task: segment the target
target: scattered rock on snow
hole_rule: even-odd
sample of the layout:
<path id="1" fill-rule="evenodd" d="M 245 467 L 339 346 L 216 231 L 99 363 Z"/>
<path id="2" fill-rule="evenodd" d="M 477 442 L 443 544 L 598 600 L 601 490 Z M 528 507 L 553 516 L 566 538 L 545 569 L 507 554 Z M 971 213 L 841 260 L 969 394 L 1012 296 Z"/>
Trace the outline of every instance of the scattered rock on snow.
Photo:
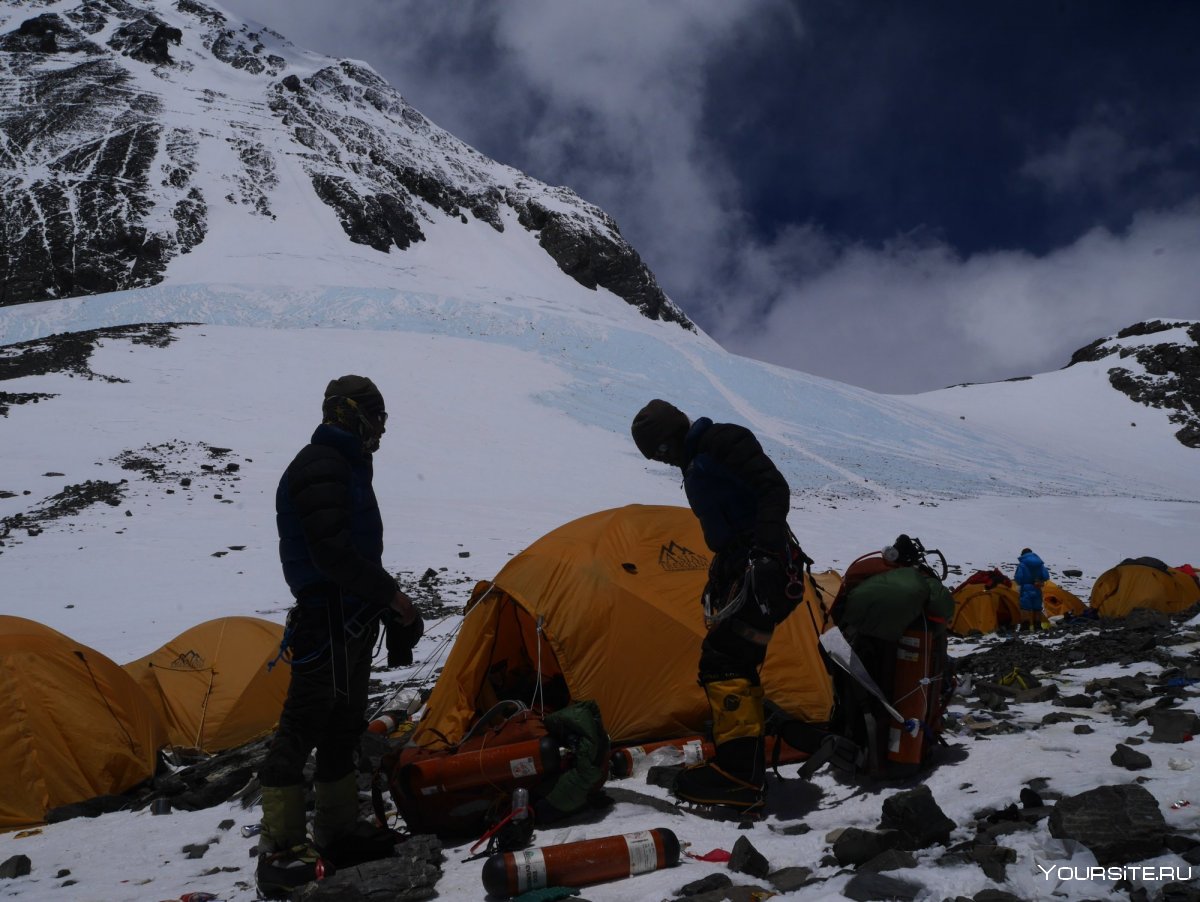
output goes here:
<path id="1" fill-rule="evenodd" d="M 397 847 L 397 855 L 342 870 L 320 882 L 308 884 L 292 896 L 298 902 L 418 902 L 437 896 L 436 885 L 442 874 L 441 864 L 444 859 L 441 841 L 430 835 L 416 835 Z"/>
<path id="2" fill-rule="evenodd" d="M 925 888 L 919 884 L 869 872 L 860 872 L 853 877 L 842 890 L 843 895 L 858 902 L 870 902 L 881 899 L 900 900 L 914 900 Z"/>
<path id="3" fill-rule="evenodd" d="M 813 882 L 811 869 L 799 866 L 792 866 L 783 868 L 768 875 L 768 880 L 779 893 L 787 893 Z"/>
<path id="4" fill-rule="evenodd" d="M 902 834 L 896 846 L 903 849 L 920 849 L 936 843 L 946 844 L 956 825 L 937 805 L 928 786 L 923 784 L 913 789 L 898 793 L 884 800 L 880 828 L 897 830 Z"/>
<path id="5" fill-rule="evenodd" d="M 897 831 L 870 831 L 859 828 L 851 827 L 842 830 L 833 841 L 833 854 L 840 865 L 860 865 L 895 847 L 904 837 Z"/>
<path id="6" fill-rule="evenodd" d="M 10 879 L 30 875 L 32 867 L 31 859 L 27 856 L 19 854 L 11 857 L 5 861 L 0 866 L 0 879 Z"/>
<path id="7" fill-rule="evenodd" d="M 1110 759 L 1113 764 L 1131 771 L 1150 768 L 1152 764 L 1151 759 L 1146 755 L 1133 749 L 1123 743 L 1118 743 L 1115 750 Z"/>
<path id="8" fill-rule="evenodd" d="M 690 898 L 706 893 L 724 889 L 731 886 L 733 881 L 728 875 L 721 873 L 713 873 L 701 879 L 688 883 L 675 892 L 676 897 Z"/>
<path id="9" fill-rule="evenodd" d="M 731 870 L 760 878 L 766 878 L 770 872 L 769 862 L 750 842 L 745 836 L 741 836 L 735 842 L 728 865 Z"/>
<path id="10" fill-rule="evenodd" d="M 1167 829 L 1165 821 L 1155 797 L 1143 787 L 1135 784 L 1101 786 L 1060 800 L 1050 815 L 1049 828 L 1052 837 L 1075 839 L 1091 849 L 1099 865 L 1122 864 L 1143 860 L 1157 854 L 1162 850 Z"/>
<path id="11" fill-rule="evenodd" d="M 868 872 L 881 873 L 887 871 L 914 868 L 917 864 L 916 859 L 909 852 L 897 849 L 889 849 L 873 857 L 858 868 L 858 872 Z"/>
<path id="12" fill-rule="evenodd" d="M 1188 741 L 1200 732 L 1200 718 L 1194 712 L 1187 710 L 1160 710 L 1148 712 L 1146 716 L 1153 728 L 1153 733 L 1150 738 L 1150 742 L 1163 743 L 1179 743 Z"/>

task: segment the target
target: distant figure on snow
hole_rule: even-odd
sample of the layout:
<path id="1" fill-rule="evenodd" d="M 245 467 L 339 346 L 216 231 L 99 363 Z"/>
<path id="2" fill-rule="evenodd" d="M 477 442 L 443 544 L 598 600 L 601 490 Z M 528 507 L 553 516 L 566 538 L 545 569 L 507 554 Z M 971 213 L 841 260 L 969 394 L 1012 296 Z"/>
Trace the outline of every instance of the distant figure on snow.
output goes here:
<path id="1" fill-rule="evenodd" d="M 666 401 L 654 399 L 635 415 L 631 428 L 633 440 L 645 458 L 681 468 L 687 500 L 701 524 L 706 544 L 714 553 L 702 601 L 709 630 L 700 649 L 699 676 L 711 710 L 715 757 L 679 773 L 672 790 L 683 801 L 749 811 L 762 806 L 765 797 L 764 702 L 759 673 L 773 632 L 802 599 L 802 553 L 787 523 L 791 489 L 752 432 L 744 427 L 701 418 L 692 423 L 686 415 Z"/>
<path id="2" fill-rule="evenodd" d="M 1025 627 L 1030 631 L 1037 631 L 1043 623 L 1043 604 L 1042 585 L 1049 580 L 1048 572 L 1041 558 L 1028 547 L 1021 550 L 1013 580 L 1019 587 L 1019 605 L 1021 612 L 1022 621 L 1017 628 Z"/>

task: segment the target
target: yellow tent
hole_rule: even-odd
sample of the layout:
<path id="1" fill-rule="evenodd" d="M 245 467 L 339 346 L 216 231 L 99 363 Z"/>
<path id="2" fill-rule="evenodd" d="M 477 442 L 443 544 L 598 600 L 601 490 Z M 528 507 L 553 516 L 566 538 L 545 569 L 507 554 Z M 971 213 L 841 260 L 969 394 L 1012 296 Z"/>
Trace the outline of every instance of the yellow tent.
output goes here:
<path id="1" fill-rule="evenodd" d="M 955 602 L 955 612 L 948 630 L 957 636 L 965 636 L 975 631 L 985 634 L 994 632 L 1001 627 L 1016 624 L 1021 621 L 1017 590 L 1012 587 L 1011 581 L 997 571 L 979 571 L 952 591 Z"/>
<path id="2" fill-rule="evenodd" d="M 1073 594 L 1052 581 L 1046 581 L 1042 588 L 1044 614 L 1047 618 L 1065 615 L 1078 616 L 1084 613 L 1085 607 L 1083 601 Z"/>
<path id="3" fill-rule="evenodd" d="M 276 726 L 287 691 L 290 669 L 282 662 L 268 672 L 267 665 L 278 653 L 283 631 L 281 625 L 252 617 L 227 617 L 208 621 L 189 629 L 145 657 L 124 665 L 162 716 L 172 745 L 211 753 L 237 746 L 266 734 Z"/>
<path id="4" fill-rule="evenodd" d="M 1099 616 L 1106 618 L 1125 618 L 1134 608 L 1148 608 L 1168 613 L 1176 613 L 1186 609 L 1200 601 L 1200 586 L 1188 573 L 1170 567 L 1153 558 L 1128 559 L 1101 575 L 1094 583 L 1090 597 L 1090 606 L 1098 610 Z"/>
<path id="5" fill-rule="evenodd" d="M 595 699 L 612 742 L 621 743 L 699 734 L 710 714 L 696 675 L 705 629 L 700 600 L 710 560 L 697 519 L 687 508 L 632 505 L 589 515 L 553 530 L 508 562 L 492 582 L 479 583 L 471 597 L 461 629 L 415 733 L 414 743 L 431 746 L 459 741 L 471 724 L 498 700 L 532 701 L 537 673 L 548 701 Z M 823 616 L 811 590 L 802 605 L 775 631 L 761 676 L 766 696 L 791 713 L 810 722 L 826 722 L 832 703 L 831 683 L 817 653 L 817 627 Z"/>
<path id="6" fill-rule="evenodd" d="M 0 616 L 0 783 L 0 831 L 40 823 L 49 809 L 127 790 L 154 774 L 157 751 L 166 741 L 166 727 L 136 684 L 118 665 L 100 653 L 48 627 L 18 617 Z"/>

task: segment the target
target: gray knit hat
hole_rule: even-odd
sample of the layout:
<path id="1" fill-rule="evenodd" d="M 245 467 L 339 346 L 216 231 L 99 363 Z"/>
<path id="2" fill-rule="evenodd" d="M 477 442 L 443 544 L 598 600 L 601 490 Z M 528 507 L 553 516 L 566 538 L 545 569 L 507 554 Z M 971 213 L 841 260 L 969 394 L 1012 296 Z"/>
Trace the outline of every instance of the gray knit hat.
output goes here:
<path id="1" fill-rule="evenodd" d="M 660 399 L 653 399 L 634 416 L 631 427 L 632 436 L 640 452 L 648 459 L 659 459 L 673 438 L 681 442 L 690 425 L 690 421 L 684 413 L 669 403 Z"/>

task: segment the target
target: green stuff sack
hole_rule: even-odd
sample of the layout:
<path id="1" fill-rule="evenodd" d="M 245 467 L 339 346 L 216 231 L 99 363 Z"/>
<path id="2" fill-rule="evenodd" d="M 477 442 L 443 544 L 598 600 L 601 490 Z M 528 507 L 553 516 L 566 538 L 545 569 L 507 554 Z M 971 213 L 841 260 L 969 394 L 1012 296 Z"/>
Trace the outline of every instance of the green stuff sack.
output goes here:
<path id="1" fill-rule="evenodd" d="M 891 642 L 897 641 L 913 621 L 924 615 L 949 620 L 954 614 L 954 601 L 946 587 L 935 577 L 912 567 L 898 567 L 875 574 L 856 586 L 846 596 L 839 625 L 848 639 L 863 636 Z"/>
<path id="2" fill-rule="evenodd" d="M 570 750 L 570 766 L 548 784 L 538 788 L 539 803 L 537 810 L 542 819 L 560 817 L 582 809 L 589 803 L 589 799 L 602 787 L 607 777 L 611 743 L 602 723 L 599 708 L 595 701 L 585 700 L 575 702 L 560 710 L 547 715 L 544 722 L 548 732 Z"/>

